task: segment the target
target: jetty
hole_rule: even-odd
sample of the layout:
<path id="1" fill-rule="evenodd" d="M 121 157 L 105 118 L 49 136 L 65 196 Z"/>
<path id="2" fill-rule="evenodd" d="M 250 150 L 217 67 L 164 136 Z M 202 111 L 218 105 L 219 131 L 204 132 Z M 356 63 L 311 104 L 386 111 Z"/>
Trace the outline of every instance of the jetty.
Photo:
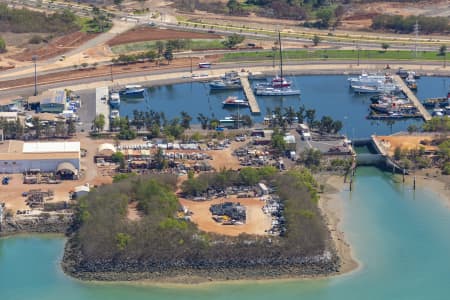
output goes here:
<path id="1" fill-rule="evenodd" d="M 399 75 L 393 75 L 393 77 L 396 83 L 399 84 L 403 92 L 407 97 L 413 104 L 417 109 L 425 121 L 429 121 L 432 118 L 430 114 L 425 108 L 422 104 L 417 98 L 410 88 L 408 88 L 404 81 L 403 81 Z"/>
<path id="2" fill-rule="evenodd" d="M 243 90 L 247 100 L 248 100 L 249 106 L 252 113 L 253 114 L 260 114 L 261 112 L 255 96 L 249 82 L 248 78 L 248 74 L 244 74 L 240 73 L 240 78 Z"/>
<path id="3" fill-rule="evenodd" d="M 108 104 L 109 91 L 108 87 L 97 87 L 96 90 L 96 116 L 103 114 L 105 118 L 105 123 L 104 130 L 110 130 L 110 108 Z"/>

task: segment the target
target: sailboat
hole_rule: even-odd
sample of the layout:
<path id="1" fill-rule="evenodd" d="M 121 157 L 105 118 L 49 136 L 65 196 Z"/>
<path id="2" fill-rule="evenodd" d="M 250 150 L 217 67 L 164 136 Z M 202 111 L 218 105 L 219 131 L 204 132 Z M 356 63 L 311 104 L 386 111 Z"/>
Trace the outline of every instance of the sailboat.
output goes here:
<path id="1" fill-rule="evenodd" d="M 283 77 L 283 66 L 282 55 L 281 38 L 281 34 L 282 33 L 278 32 L 279 47 L 280 57 L 280 76 L 275 76 L 270 83 L 266 83 L 258 84 L 255 89 L 255 94 L 261 96 L 279 96 L 296 95 L 300 95 L 300 90 L 291 88 L 291 82 L 287 80 Z"/>

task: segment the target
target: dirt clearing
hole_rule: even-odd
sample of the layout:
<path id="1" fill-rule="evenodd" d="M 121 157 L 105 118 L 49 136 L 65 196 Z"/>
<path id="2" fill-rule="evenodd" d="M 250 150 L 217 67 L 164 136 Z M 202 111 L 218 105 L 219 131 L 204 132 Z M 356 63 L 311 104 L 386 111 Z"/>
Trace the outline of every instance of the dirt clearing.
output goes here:
<path id="1" fill-rule="evenodd" d="M 388 155 L 393 156 L 396 148 L 398 147 L 404 150 L 417 149 L 423 147 L 427 151 L 435 151 L 439 148 L 436 146 L 428 145 L 424 145 L 419 142 L 424 141 L 428 143 L 432 141 L 436 137 L 432 135 L 397 135 L 395 136 L 377 136 L 377 138 L 380 143 L 384 148 L 387 151 Z"/>
<path id="2" fill-rule="evenodd" d="M 35 48 L 27 48 L 23 51 L 19 53 L 11 54 L 7 57 L 20 61 L 31 61 L 33 55 L 37 55 L 39 60 L 42 60 L 54 57 L 62 54 L 68 51 L 76 48 L 97 35 L 95 34 L 89 34 L 81 32 L 74 32 L 51 40 L 48 44 L 42 43 L 39 47 Z"/>
<path id="3" fill-rule="evenodd" d="M 130 30 L 119 35 L 108 41 L 108 45 L 112 46 L 129 43 L 137 42 L 150 41 L 163 40 L 186 39 L 219 39 L 222 37 L 216 34 L 210 33 L 203 33 L 183 31 L 164 29 L 145 27 L 139 27 Z"/>
<path id="4" fill-rule="evenodd" d="M 179 199 L 180 203 L 190 211 L 194 213 L 191 217 L 192 222 L 196 223 L 200 230 L 231 236 L 237 236 L 242 233 L 261 235 L 265 235 L 267 234 L 266 230 L 270 229 L 271 225 L 271 217 L 263 212 L 262 208 L 265 203 L 257 198 L 243 198 L 230 197 L 226 198 L 220 198 L 209 201 L 192 201 L 182 198 Z M 237 202 L 246 207 L 246 223 L 241 225 L 223 225 L 213 220 L 212 215 L 209 209 L 211 205 L 223 203 L 224 202 Z"/>

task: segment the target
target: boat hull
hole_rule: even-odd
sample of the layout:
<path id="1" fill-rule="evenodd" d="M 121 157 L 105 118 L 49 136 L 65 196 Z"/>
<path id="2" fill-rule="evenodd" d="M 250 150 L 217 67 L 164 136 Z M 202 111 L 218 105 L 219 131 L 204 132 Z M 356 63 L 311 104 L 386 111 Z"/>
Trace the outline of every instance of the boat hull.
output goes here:
<path id="1" fill-rule="evenodd" d="M 255 92 L 256 95 L 261 96 L 285 96 L 300 95 L 300 90 L 292 89 L 256 89 Z"/>

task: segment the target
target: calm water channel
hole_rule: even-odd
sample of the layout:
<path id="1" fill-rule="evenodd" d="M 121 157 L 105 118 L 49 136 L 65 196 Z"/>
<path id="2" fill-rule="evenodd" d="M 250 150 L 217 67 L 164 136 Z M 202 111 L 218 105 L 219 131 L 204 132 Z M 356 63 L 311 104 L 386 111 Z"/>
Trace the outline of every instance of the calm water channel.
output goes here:
<path id="1" fill-rule="evenodd" d="M 349 89 L 347 80 L 348 76 L 293 76 L 288 79 L 291 79 L 296 87 L 301 89 L 301 96 L 276 97 L 257 97 L 261 111 L 261 115 L 253 116 L 255 122 L 262 122 L 268 108 L 272 110 L 277 106 L 286 108 L 292 106 L 297 110 L 299 106 L 303 105 L 307 108 L 316 109 L 316 119 L 320 119 L 323 115 L 328 115 L 337 120 L 341 120 L 345 126 L 342 132 L 347 134 L 351 138 L 360 138 L 367 137 L 373 134 L 391 134 L 391 128 L 385 122 L 366 119 L 369 109 L 370 100 L 368 95 L 356 95 Z M 232 94 L 242 99 L 244 96 L 242 91 L 211 92 L 207 83 L 195 82 L 163 86 L 149 87 L 148 97 L 139 101 L 135 99 L 122 101 L 120 109 L 120 115 L 132 118 L 133 110 L 148 111 L 146 110 L 163 111 L 168 118 L 179 116 L 181 111 L 185 111 L 193 117 L 193 123 L 198 123 L 196 117 L 201 113 L 221 119 L 232 114 L 233 110 L 223 109 L 221 102 Z M 422 77 L 418 82 L 419 88 L 417 94 L 420 100 L 432 97 L 443 97 L 447 95 L 447 89 L 450 84 L 450 77 Z M 406 130 L 409 124 L 416 123 L 420 124 L 422 120 L 408 120 L 406 121 L 396 121 L 392 128 L 392 132 Z M 250 114 L 249 109 L 240 109 L 239 114 Z"/>
<path id="2" fill-rule="evenodd" d="M 74 300 L 79 299 L 126 299 L 130 300 L 141 299 L 253 299 L 257 300 L 268 299 L 367 299 L 392 299 L 399 300 L 446 299 L 450 294 L 450 286 L 448 282 L 450 275 L 450 238 L 450 210 L 430 191 L 419 189 L 414 192 L 410 187 L 394 182 L 389 174 L 383 173 L 374 168 L 361 168 L 357 171 L 354 192 L 345 191 L 341 193 L 345 216 L 344 228 L 348 241 L 352 244 L 356 257 L 361 261 L 362 267 L 357 271 L 348 275 L 329 279 L 285 282 L 241 283 L 186 287 L 156 287 L 139 285 L 82 283 L 65 276 L 61 271 L 59 266 L 64 244 L 64 238 L 36 236 L 22 236 L 0 239 L 0 281 L 1 299 L 9 300 L 18 299 Z"/>

